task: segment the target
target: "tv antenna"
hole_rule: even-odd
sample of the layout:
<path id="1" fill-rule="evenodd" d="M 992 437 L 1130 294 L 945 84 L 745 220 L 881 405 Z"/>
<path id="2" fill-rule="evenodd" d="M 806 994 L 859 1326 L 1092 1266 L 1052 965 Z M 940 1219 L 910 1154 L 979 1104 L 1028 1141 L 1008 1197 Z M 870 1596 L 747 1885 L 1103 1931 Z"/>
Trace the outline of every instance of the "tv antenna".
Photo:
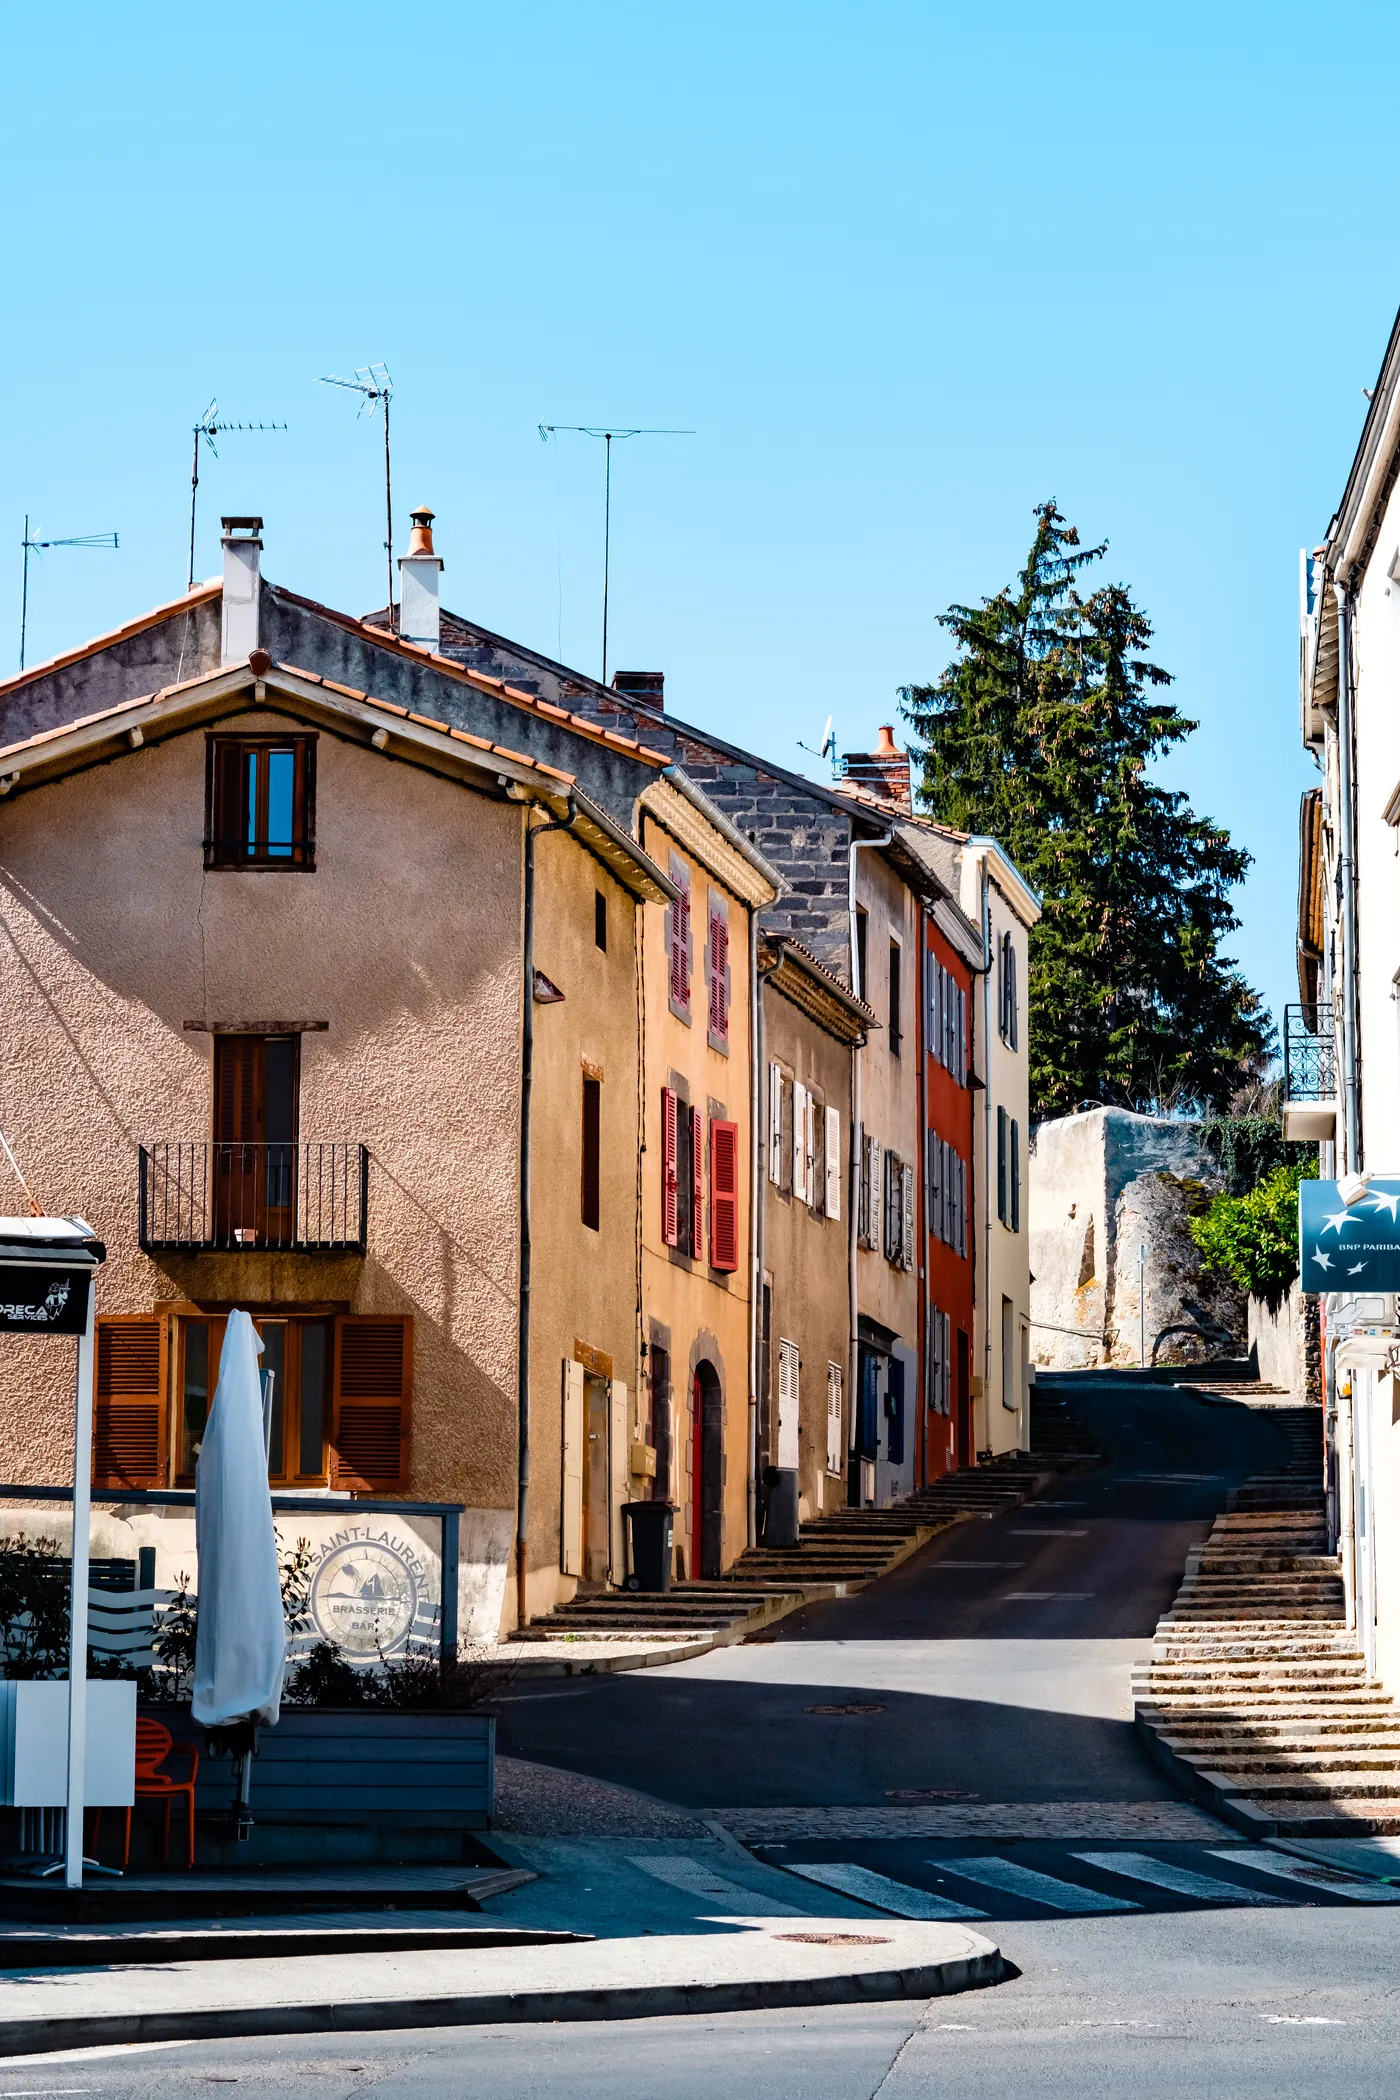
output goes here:
<path id="1" fill-rule="evenodd" d="M 547 443 L 550 435 L 563 431 L 604 439 L 605 445 L 605 529 L 602 631 L 602 683 L 606 686 L 607 678 L 610 535 L 610 497 L 611 445 L 614 440 L 623 440 L 642 435 L 694 435 L 695 431 L 666 428 L 604 428 L 600 426 L 567 426 L 539 423 L 541 441 Z"/>
<path id="2" fill-rule="evenodd" d="M 193 429 L 193 446 L 188 586 L 191 590 L 194 584 L 196 515 L 201 439 L 206 443 L 211 454 L 217 459 L 216 435 L 228 432 L 262 432 L 285 431 L 288 427 L 285 423 L 267 422 L 237 422 L 220 419 L 217 399 L 212 401 Z"/>
<path id="3" fill-rule="evenodd" d="M 393 390 L 391 376 L 385 364 L 372 364 L 357 369 L 355 378 L 351 380 L 333 375 L 323 375 L 319 382 L 358 392 L 363 397 L 360 412 L 373 414 L 381 404 L 383 409 L 386 506 L 386 548 L 388 581 L 388 616 L 390 628 L 394 628 L 394 587 L 390 436 L 390 404 Z"/>
<path id="4" fill-rule="evenodd" d="M 101 534 L 38 539 L 31 537 L 29 517 L 26 513 L 22 540 L 23 558 L 23 578 L 19 667 L 22 672 L 25 666 L 28 574 L 30 555 L 55 547 L 116 550 L 119 544 L 117 532 Z"/>
<path id="5" fill-rule="evenodd" d="M 811 747 L 801 740 L 797 740 L 799 748 L 831 763 L 833 779 L 837 777 L 835 758 L 836 752 L 836 741 L 833 727 L 834 717 L 829 714 L 823 733 L 823 738 L 820 747 Z"/>

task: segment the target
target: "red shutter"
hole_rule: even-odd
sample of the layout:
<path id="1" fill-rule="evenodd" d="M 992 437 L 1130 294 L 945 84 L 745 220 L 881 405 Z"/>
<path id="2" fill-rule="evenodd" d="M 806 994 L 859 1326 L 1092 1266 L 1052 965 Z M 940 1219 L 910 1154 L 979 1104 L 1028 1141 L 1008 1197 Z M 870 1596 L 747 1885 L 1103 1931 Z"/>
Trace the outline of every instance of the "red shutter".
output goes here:
<path id="1" fill-rule="evenodd" d="M 102 1316 L 96 1322 L 97 1357 L 92 1485 L 100 1489 L 160 1489 L 166 1487 L 167 1415 L 167 1333 L 165 1320 L 158 1316 Z"/>
<path id="2" fill-rule="evenodd" d="M 700 1109 L 693 1108 L 689 1111 L 691 1119 L 691 1165 L 692 1171 L 690 1253 L 699 1258 L 704 1246 L 703 1195 L 703 1119 Z"/>
<path id="3" fill-rule="evenodd" d="M 679 1241 L 678 1138 L 678 1100 L 674 1090 L 662 1088 L 662 1234 L 664 1243 L 675 1247 Z"/>
<path id="4" fill-rule="evenodd" d="M 723 912 L 712 905 L 709 920 L 708 966 L 709 972 L 708 1027 L 710 1035 L 727 1039 L 728 1026 L 728 924 Z"/>
<path id="5" fill-rule="evenodd" d="M 711 1266 L 717 1270 L 733 1272 L 738 1268 L 738 1124 L 731 1121 L 713 1120 L 711 1124 Z"/>
<path id="6" fill-rule="evenodd" d="M 369 1493 L 400 1492 L 409 1485 L 411 1436 L 412 1318 L 344 1315 L 335 1321 L 335 1362 L 331 1435 L 331 1486 Z"/>
<path id="7" fill-rule="evenodd" d="M 674 1003 L 689 1008 L 691 973 L 690 917 L 690 895 L 687 877 L 670 909 L 670 995 Z"/>

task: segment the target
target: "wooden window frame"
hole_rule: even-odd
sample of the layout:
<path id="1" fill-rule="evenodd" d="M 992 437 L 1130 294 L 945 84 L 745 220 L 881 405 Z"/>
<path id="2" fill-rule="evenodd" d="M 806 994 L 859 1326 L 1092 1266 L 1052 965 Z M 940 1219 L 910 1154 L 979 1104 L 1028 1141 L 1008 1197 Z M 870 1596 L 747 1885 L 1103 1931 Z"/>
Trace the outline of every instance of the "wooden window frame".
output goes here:
<path id="1" fill-rule="evenodd" d="M 211 732 L 206 738 L 204 865 L 207 870 L 261 872 L 316 872 L 316 734 L 299 731 L 285 735 L 234 736 Z M 289 852 L 273 854 L 267 842 L 266 765 L 259 767 L 258 809 L 253 813 L 254 845 L 248 848 L 249 811 L 246 785 L 248 756 L 290 750 L 294 756 L 293 833 Z M 225 835 L 236 809 L 233 837 Z"/>
<path id="2" fill-rule="evenodd" d="M 334 1360 L 336 1317 L 291 1304 L 251 1311 L 255 1327 L 282 1323 L 287 1328 L 317 1325 L 325 1330 L 325 1347 L 321 1467 L 315 1474 L 289 1468 L 287 1461 L 294 1441 L 299 1462 L 301 1348 L 284 1351 L 284 1375 L 280 1394 L 283 1461 L 281 1472 L 268 1476 L 271 1489 L 284 1493 L 330 1486 L 334 1469 L 331 1439 L 335 1372 Z M 207 1403 L 212 1407 L 227 1317 L 225 1313 L 181 1313 L 175 1320 L 169 1471 L 176 1487 L 193 1486 L 195 1469 L 183 1467 L 185 1421 L 184 1412 L 188 1334 L 191 1328 L 202 1325 L 208 1330 Z"/>

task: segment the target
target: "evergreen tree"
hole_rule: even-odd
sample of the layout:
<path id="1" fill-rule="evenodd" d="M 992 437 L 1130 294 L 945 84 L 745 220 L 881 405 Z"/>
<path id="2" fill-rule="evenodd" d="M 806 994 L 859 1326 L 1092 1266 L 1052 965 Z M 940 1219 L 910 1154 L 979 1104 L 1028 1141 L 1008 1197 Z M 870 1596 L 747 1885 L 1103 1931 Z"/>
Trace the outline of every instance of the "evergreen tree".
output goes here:
<path id="1" fill-rule="evenodd" d="M 1144 656 L 1152 627 L 1119 584 L 1085 588 L 1084 571 L 1102 558 L 1104 546 L 1084 548 L 1053 502 L 1038 507 L 1031 553 L 1015 584 L 975 607 L 954 604 L 941 618 L 958 651 L 936 684 L 902 689 L 903 712 L 913 726 L 922 808 L 942 824 L 995 837 L 1044 898 L 1044 916 L 1030 936 L 1029 1037 L 1033 1115 L 1065 1114 L 1087 1100 L 1141 1109 L 1225 1109 L 1241 1089 L 1260 1080 L 1274 1046 L 1269 1018 L 1219 942 L 1239 925 L 1228 896 L 1251 862 L 1224 829 L 1194 813 L 1186 796 L 1151 783 L 1146 768 L 1196 728 L 1164 697 L 1170 676 Z"/>

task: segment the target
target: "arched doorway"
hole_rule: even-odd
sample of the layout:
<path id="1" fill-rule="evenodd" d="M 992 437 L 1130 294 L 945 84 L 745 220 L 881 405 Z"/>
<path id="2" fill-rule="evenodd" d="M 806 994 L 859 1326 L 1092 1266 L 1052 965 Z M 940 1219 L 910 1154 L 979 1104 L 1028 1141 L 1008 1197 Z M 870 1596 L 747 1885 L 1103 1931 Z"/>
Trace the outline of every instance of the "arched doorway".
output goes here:
<path id="1" fill-rule="evenodd" d="M 692 1452 L 691 1461 L 693 1574 L 709 1581 L 721 1575 L 723 1544 L 723 1464 L 722 1397 L 718 1376 L 712 1364 L 704 1360 L 696 1367 L 692 1384 Z"/>

